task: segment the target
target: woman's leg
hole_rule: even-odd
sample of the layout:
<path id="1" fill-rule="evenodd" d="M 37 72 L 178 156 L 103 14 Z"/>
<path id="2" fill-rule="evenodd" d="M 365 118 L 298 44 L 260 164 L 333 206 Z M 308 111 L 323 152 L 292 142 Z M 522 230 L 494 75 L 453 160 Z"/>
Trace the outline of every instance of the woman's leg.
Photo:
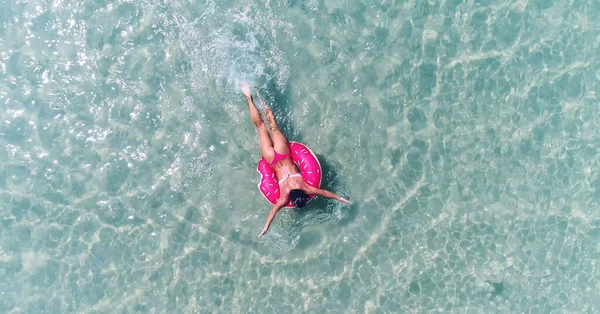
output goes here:
<path id="1" fill-rule="evenodd" d="M 255 125 L 257 129 L 259 138 L 259 146 L 264 159 L 269 163 L 271 163 L 274 157 L 274 151 L 273 144 L 269 135 L 268 129 L 262 120 L 260 114 L 255 105 L 252 98 L 248 85 L 242 86 L 242 91 L 246 96 L 249 107 L 251 119 Z"/>
<path id="2" fill-rule="evenodd" d="M 271 137 L 275 151 L 280 154 L 285 154 L 289 153 L 289 144 L 287 139 L 283 133 L 279 129 L 274 115 L 271 109 L 264 100 L 260 96 L 258 89 L 256 89 L 258 95 L 261 100 L 263 107 L 265 111 L 265 115 L 266 119 L 271 131 Z"/>

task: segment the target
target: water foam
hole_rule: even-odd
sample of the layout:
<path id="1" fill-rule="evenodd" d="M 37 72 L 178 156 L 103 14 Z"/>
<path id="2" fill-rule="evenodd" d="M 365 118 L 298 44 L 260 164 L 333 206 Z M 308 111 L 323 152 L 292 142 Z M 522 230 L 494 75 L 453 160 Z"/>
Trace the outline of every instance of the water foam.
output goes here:
<path id="1" fill-rule="evenodd" d="M 190 23 L 179 23 L 184 53 L 188 55 L 192 69 L 193 84 L 200 89 L 215 84 L 218 92 L 238 92 L 240 85 L 245 82 L 260 88 L 275 86 L 281 93 L 285 90 L 289 76 L 289 65 L 284 52 L 279 47 L 279 40 L 273 28 L 287 27 L 284 23 L 280 23 L 270 14 L 256 14 L 259 10 L 253 6 L 247 6 L 243 8 L 222 8 L 212 3 L 200 18 Z"/>

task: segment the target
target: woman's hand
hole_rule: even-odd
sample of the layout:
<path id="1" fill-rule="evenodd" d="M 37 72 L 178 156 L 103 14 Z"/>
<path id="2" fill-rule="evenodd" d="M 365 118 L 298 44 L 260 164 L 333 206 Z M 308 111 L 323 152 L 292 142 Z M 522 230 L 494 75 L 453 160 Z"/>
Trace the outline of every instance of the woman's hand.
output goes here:
<path id="1" fill-rule="evenodd" d="M 353 203 L 351 201 L 341 197 L 339 197 L 338 201 L 343 203 L 345 204 L 349 204 Z"/>
<path id="2" fill-rule="evenodd" d="M 268 230 L 268 228 L 264 228 L 258 236 L 259 238 L 263 236 Z"/>
<path id="3" fill-rule="evenodd" d="M 281 197 L 271 210 L 264 227 L 260 234 L 257 236 L 260 237 L 265 234 L 268 230 L 270 226 L 272 221 L 277 213 L 289 200 L 289 194 L 288 194 Z"/>

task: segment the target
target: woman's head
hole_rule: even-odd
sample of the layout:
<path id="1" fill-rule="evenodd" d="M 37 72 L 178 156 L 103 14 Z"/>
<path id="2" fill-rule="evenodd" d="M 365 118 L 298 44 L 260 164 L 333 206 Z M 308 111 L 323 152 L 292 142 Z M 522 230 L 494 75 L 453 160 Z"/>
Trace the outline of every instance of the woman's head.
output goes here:
<path id="1" fill-rule="evenodd" d="M 296 189 L 292 189 L 290 192 L 290 200 L 291 204 L 295 206 L 297 208 L 301 208 L 305 206 L 308 202 L 310 200 L 310 196 L 303 191 L 304 190 Z"/>

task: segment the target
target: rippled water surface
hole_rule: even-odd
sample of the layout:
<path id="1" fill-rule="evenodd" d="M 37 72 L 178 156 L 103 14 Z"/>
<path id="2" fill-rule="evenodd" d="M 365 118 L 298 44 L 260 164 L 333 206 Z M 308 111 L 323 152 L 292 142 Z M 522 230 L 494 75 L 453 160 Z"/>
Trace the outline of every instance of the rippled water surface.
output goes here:
<path id="1" fill-rule="evenodd" d="M 0 313 L 462 313 L 600 313 L 600 157 L 600 23 L 600 2 L 589 0 L 344 1 L 318 0 L 255 1 L 27 1 L 3 0 L 0 15 Z M 302 210 L 281 211 L 265 238 L 257 239 L 270 207 L 257 190 L 258 139 L 238 87 L 244 81 L 260 87 L 279 118 L 279 123 L 289 139 L 305 143 L 318 155 L 324 170 L 324 187 L 355 201 L 349 206 L 318 199 Z"/>

